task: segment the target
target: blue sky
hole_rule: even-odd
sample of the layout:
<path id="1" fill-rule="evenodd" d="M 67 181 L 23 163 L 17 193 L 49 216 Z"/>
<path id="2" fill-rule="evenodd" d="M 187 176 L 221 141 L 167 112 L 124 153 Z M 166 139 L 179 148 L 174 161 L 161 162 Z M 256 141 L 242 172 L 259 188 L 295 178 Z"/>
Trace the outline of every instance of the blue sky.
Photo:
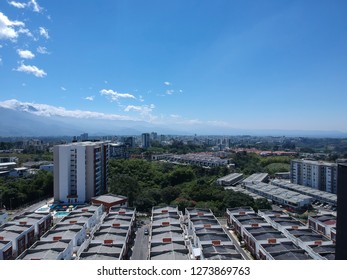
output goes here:
<path id="1" fill-rule="evenodd" d="M 347 32 L 346 1 L 294 0 L 252 0 L 179 0 L 175 1 L 151 0 L 100 0 L 96 1 L 70 0 L 48 1 L 40 0 L 0 0 L 0 105 L 9 108 L 19 104 L 29 104 L 37 108 L 37 114 L 140 120 L 177 127 L 182 127 L 194 129 L 194 125 L 206 125 L 206 134 L 209 127 L 259 129 L 336 130 L 347 132 Z"/>

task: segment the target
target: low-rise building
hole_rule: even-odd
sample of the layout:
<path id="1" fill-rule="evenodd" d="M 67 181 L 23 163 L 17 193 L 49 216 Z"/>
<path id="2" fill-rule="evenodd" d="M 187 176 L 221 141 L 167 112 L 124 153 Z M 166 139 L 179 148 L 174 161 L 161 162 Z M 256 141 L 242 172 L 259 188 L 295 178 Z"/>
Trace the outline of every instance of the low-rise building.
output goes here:
<path id="1" fill-rule="evenodd" d="M 308 255 L 305 251 L 299 247 L 295 245 L 292 241 L 283 241 L 285 242 L 271 244 L 273 243 L 263 244 L 259 245 L 259 259 L 264 260 L 268 260 L 283 259 L 283 257 L 290 257 L 290 259 L 306 259 L 305 255 Z M 310 259 L 309 255 L 307 259 Z"/>
<path id="2" fill-rule="evenodd" d="M 316 256 L 315 260 L 316 259 L 329 260 L 335 260 L 335 254 L 336 248 L 335 244 L 330 244 L 326 245 L 309 245 L 308 247 L 308 251 L 310 251 L 310 254 Z"/>
<path id="3" fill-rule="evenodd" d="M 16 257 L 22 253 L 26 249 L 32 245 L 35 241 L 35 230 L 33 225 L 24 225 L 8 224 L 4 224 L 0 229 L 0 241 L 11 242 L 12 244 L 12 257 Z"/>
<path id="4" fill-rule="evenodd" d="M 57 241 L 38 241 L 33 244 L 30 248 L 26 250 L 19 256 L 18 256 L 17 260 L 71 260 L 73 253 L 73 247 L 72 240 L 61 240 Z"/>
<path id="5" fill-rule="evenodd" d="M 284 189 L 274 185 L 270 185 L 263 183 L 258 183 L 254 184 L 248 184 L 244 186 L 247 190 L 262 196 L 267 199 L 272 200 L 273 202 L 294 210 L 298 210 L 309 206 L 313 202 L 313 198 L 307 195 L 301 194 L 298 192 Z"/>
<path id="6" fill-rule="evenodd" d="M 153 207 L 152 211 L 150 231 L 149 259 L 158 260 L 189 260 L 189 252 L 187 247 L 183 229 L 183 216 L 181 212 L 175 207 L 168 206 L 166 207 Z"/>
<path id="7" fill-rule="evenodd" d="M 43 234 L 49 230 L 52 224 L 53 218 L 51 214 L 49 213 L 40 213 L 26 212 L 21 215 L 15 217 L 7 224 L 25 225 L 29 225 L 34 227 L 35 232 L 35 236 L 36 238 L 40 238 Z"/>
<path id="8" fill-rule="evenodd" d="M 243 178 L 243 174 L 241 173 L 232 173 L 230 174 L 225 176 L 218 179 L 217 180 L 217 184 L 224 186 L 230 186 L 235 185 L 241 182 Z"/>
<path id="9" fill-rule="evenodd" d="M 75 223 L 67 224 L 62 223 L 58 223 L 49 231 L 41 237 L 42 242 L 43 241 L 52 241 L 67 240 L 71 240 L 74 248 L 74 251 L 76 251 L 76 247 L 80 246 L 86 239 L 87 237 L 87 233 L 86 228 L 84 223 L 79 224 Z"/>
<path id="10" fill-rule="evenodd" d="M 316 232 L 311 229 L 286 229 L 282 232 L 297 245 L 303 249 L 309 252 L 310 252 L 309 247 L 311 245 L 332 245 L 333 241 L 329 239 L 325 236 Z"/>
<path id="11" fill-rule="evenodd" d="M 8 240 L 1 240 L 1 237 L 0 240 L 0 260 L 8 260 L 12 259 L 13 256 L 12 241 Z"/>
<path id="12" fill-rule="evenodd" d="M 269 175 L 268 173 L 255 173 L 246 178 L 242 181 L 242 184 L 246 185 L 247 184 L 252 184 L 264 182 L 266 183 L 268 181 Z"/>
<path id="13" fill-rule="evenodd" d="M 13 169 L 9 171 L 9 176 L 12 177 L 24 177 L 28 176 L 29 172 L 29 169 L 25 167 L 19 167 L 17 168 L 13 168 Z"/>
<path id="14" fill-rule="evenodd" d="M 95 243 L 91 243 L 86 251 L 82 252 L 79 257 L 78 259 L 81 260 L 120 260 L 122 259 L 123 251 L 123 245 L 121 244 L 109 244 Z"/>
<path id="15" fill-rule="evenodd" d="M 97 229 L 91 232 L 91 239 L 89 244 L 85 250 L 77 257 L 80 259 L 92 260 L 105 259 L 115 260 L 128 259 L 131 246 L 135 237 L 136 209 L 129 207 L 121 207 L 113 206 L 108 209 L 109 213 L 105 216 L 101 218 L 101 222 Z"/>
<path id="16" fill-rule="evenodd" d="M 129 205 L 127 204 L 128 200 L 127 197 L 120 195 L 106 194 L 108 195 L 101 195 L 96 197 L 92 197 L 91 199 L 91 203 L 94 205 L 103 205 L 105 209 L 106 212 L 108 212 L 110 208 L 115 206 L 118 207 L 126 207 Z"/>
<path id="17" fill-rule="evenodd" d="M 322 215 L 310 216 L 308 218 L 308 224 L 310 228 L 326 236 L 332 240 L 337 240 L 335 239 L 334 228 L 336 233 L 336 217 L 330 214 L 324 214 L 326 215 Z"/>
<path id="18" fill-rule="evenodd" d="M 322 203 L 327 203 L 333 206 L 337 206 L 337 195 L 331 193 L 305 186 L 292 183 L 288 182 L 289 181 L 276 179 L 271 182 L 271 184 L 281 188 L 297 192 L 311 197 L 315 200 L 317 200 L 321 202 Z"/>
<path id="19" fill-rule="evenodd" d="M 229 260 L 235 259 L 240 260 L 243 258 L 230 237 L 213 214 L 211 210 L 207 209 L 199 209 L 185 208 L 188 226 L 186 230 L 190 253 L 193 259 L 206 260 L 228 259 Z"/>
<path id="20" fill-rule="evenodd" d="M 54 169 L 54 164 L 52 163 L 48 164 L 46 164 L 40 165 L 39 169 L 43 171 L 44 171 L 48 172 L 53 173 Z"/>
<path id="21" fill-rule="evenodd" d="M 242 237 L 246 228 L 258 227 L 263 226 L 267 226 L 268 222 L 263 218 L 254 213 L 252 214 L 231 215 L 230 216 L 230 220 L 231 224 L 234 229 L 236 234 Z"/>

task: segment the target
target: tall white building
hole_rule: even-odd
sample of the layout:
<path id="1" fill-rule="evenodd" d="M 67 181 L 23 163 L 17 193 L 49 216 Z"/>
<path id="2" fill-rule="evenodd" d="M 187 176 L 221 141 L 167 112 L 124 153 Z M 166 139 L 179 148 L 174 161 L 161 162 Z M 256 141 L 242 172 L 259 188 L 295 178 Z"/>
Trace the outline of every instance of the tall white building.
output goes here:
<path id="1" fill-rule="evenodd" d="M 314 188 L 318 190 L 324 191 L 336 194 L 337 192 L 337 164 L 319 161 L 304 160 L 298 159 L 291 161 L 291 175 L 290 173 L 292 183 L 307 186 Z"/>
<path id="2" fill-rule="evenodd" d="M 88 202 L 91 198 L 91 197 L 103 194 L 107 192 L 108 160 L 109 154 L 107 142 L 78 142 L 61 145 L 54 146 L 54 200 L 58 202 L 69 203 L 81 203 Z"/>

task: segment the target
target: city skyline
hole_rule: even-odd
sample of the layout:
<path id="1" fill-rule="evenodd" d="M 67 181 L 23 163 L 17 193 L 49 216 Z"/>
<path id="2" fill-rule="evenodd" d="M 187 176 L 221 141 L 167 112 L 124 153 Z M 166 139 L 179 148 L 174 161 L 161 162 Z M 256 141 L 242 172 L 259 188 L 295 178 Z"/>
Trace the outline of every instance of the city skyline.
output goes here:
<path id="1" fill-rule="evenodd" d="M 45 2 L 38 0 L 22 1 L 0 1 L 0 107 L 25 111 L 41 116 L 62 116 L 78 119 L 95 119 L 148 122 L 153 125 L 194 132 L 195 127 L 199 127 L 199 133 L 206 133 L 236 129 L 258 130 L 347 131 L 345 104 L 347 100 L 345 75 L 347 58 L 345 52 L 347 45 L 345 9 L 347 4 L 343 1 L 328 3 L 324 1 L 217 1 L 176 1 L 172 2 L 154 1 L 73 1 Z"/>

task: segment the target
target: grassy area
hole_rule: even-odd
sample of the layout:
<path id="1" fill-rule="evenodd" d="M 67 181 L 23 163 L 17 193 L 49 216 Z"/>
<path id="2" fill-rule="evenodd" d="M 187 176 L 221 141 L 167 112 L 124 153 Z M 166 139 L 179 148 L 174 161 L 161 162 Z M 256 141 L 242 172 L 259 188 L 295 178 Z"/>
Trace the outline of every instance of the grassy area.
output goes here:
<path id="1" fill-rule="evenodd" d="M 272 163 L 264 167 L 264 171 L 272 175 L 273 175 L 278 172 L 286 172 L 290 171 L 290 164 L 286 163 Z"/>

